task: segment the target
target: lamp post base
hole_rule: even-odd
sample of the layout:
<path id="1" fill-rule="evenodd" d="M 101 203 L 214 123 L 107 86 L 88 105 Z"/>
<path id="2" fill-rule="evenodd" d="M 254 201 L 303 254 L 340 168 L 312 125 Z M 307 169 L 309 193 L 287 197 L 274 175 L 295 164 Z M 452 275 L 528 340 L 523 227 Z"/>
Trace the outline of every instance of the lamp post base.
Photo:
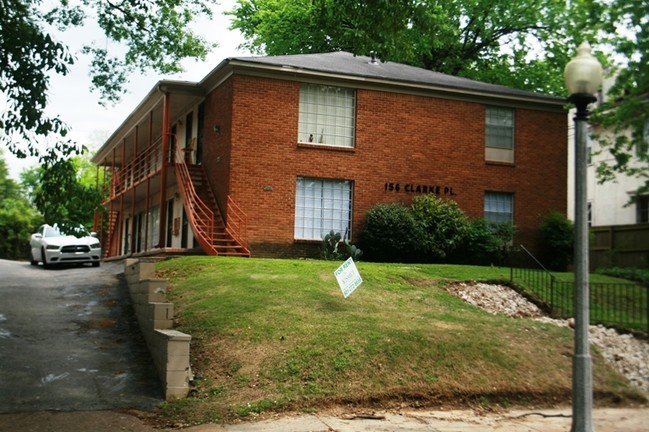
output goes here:
<path id="1" fill-rule="evenodd" d="M 573 388 L 577 391 L 573 391 L 573 398 L 572 423 L 571 432 L 593 432 L 592 415 L 592 363 L 590 354 L 575 354 L 573 358 Z"/>

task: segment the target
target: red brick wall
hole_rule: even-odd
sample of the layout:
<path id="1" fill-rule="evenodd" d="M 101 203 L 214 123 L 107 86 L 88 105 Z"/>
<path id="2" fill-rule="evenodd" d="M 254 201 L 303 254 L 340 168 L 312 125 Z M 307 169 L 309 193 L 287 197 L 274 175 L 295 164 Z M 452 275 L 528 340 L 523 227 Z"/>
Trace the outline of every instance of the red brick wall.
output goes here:
<path id="1" fill-rule="evenodd" d="M 202 164 L 207 174 L 216 197 L 220 208 L 225 212 L 227 196 L 230 186 L 230 177 L 232 122 L 232 99 L 233 95 L 232 82 L 228 80 L 208 95 L 205 101 L 204 122 L 204 140 L 202 160 Z M 215 134 L 214 127 L 219 126 L 219 132 Z"/>
<path id="2" fill-rule="evenodd" d="M 228 170 L 223 170 L 215 160 L 216 151 L 206 145 L 204 165 L 214 174 L 213 183 L 226 182 L 226 173 L 230 174 L 229 192 L 248 215 L 248 235 L 253 255 L 269 255 L 304 254 L 309 248 L 293 241 L 295 182 L 297 176 L 354 180 L 353 242 L 358 238 L 366 211 L 379 202 L 410 202 L 414 194 L 405 191 L 412 185 L 440 186 L 440 195 L 454 199 L 470 217 L 483 217 L 484 191 L 515 193 L 514 222 L 519 232 L 517 240 L 533 247 L 539 215 L 551 210 L 566 212 L 567 123 L 565 114 L 521 109 L 515 109 L 515 165 L 487 164 L 484 159 L 484 104 L 366 90 L 357 90 L 356 147 L 353 151 L 297 145 L 299 83 L 254 77 L 235 76 L 208 98 L 206 105 L 206 129 L 228 117 L 224 103 L 232 97 L 232 115 L 230 129 L 226 132 L 221 124 L 221 139 L 229 138 L 232 152 Z M 400 192 L 384 190 L 386 183 L 399 184 Z M 228 188 L 215 185 L 220 195 Z"/>

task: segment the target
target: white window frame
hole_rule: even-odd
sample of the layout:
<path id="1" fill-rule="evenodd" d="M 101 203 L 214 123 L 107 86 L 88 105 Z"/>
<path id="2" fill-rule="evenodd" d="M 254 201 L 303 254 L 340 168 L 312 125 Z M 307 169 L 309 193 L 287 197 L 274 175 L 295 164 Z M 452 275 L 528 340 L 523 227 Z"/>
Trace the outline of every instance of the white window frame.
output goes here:
<path id="1" fill-rule="evenodd" d="M 510 163 L 514 163 L 515 133 L 515 112 L 512 108 L 492 106 L 487 106 L 485 110 L 485 159 L 489 161 Z"/>
<path id="2" fill-rule="evenodd" d="M 330 231 L 339 232 L 343 238 L 351 239 L 351 228 L 353 209 L 353 182 L 349 180 L 326 179 L 303 177 L 297 177 L 296 182 L 294 232 L 294 239 L 299 240 L 322 240 Z"/>
<path id="3" fill-rule="evenodd" d="M 514 219 L 514 193 L 486 191 L 484 195 L 484 219 L 490 222 L 499 223 L 513 223 Z"/>
<path id="4" fill-rule="evenodd" d="M 354 89 L 307 83 L 303 83 L 300 90 L 299 105 L 298 134 L 298 142 L 302 144 L 324 145 L 349 148 L 354 148 L 355 141 L 356 93 Z"/>

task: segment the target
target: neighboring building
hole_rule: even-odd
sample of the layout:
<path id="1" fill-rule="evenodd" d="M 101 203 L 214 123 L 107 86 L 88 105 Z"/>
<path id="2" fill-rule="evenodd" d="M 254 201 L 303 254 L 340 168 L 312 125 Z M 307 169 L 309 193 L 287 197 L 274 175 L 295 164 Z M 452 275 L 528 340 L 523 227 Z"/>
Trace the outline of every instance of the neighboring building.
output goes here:
<path id="1" fill-rule="evenodd" d="M 589 212 L 589 224 L 594 227 L 641 224 L 642 223 L 649 223 L 649 194 L 646 194 L 633 203 L 629 205 L 631 199 L 644 183 L 645 178 L 633 177 L 623 174 L 617 174 L 614 180 L 602 183 L 598 181 L 596 172 L 597 166 L 604 162 L 611 166 L 615 165 L 615 159 L 608 149 L 602 149 L 598 141 L 593 139 L 589 135 L 588 140 L 589 154 L 590 154 L 587 173 L 587 196 Z M 574 221 L 574 109 L 569 112 L 568 152 L 569 156 L 568 171 L 568 217 Z M 632 159 L 631 166 L 641 166 L 637 158 L 639 154 L 649 152 L 649 123 L 645 126 L 644 144 L 631 150 Z M 614 78 L 605 79 L 599 98 L 601 102 L 614 82 Z M 594 130 L 599 134 L 606 135 L 606 131 Z"/>
<path id="2" fill-rule="evenodd" d="M 371 58 L 340 53 L 226 59 L 199 83 L 161 80 L 92 158 L 110 174 L 109 197 L 104 207 L 106 257 L 181 251 L 280 257 L 313 256 L 318 253 L 323 235 L 334 229 L 357 242 L 367 210 L 379 202 L 410 202 L 414 195 L 428 193 L 455 200 L 469 217 L 513 222 L 518 230 L 516 241 L 534 250 L 539 216 L 552 210 L 566 213 L 567 121 L 563 99 L 459 78 L 396 63 L 381 63 Z"/>

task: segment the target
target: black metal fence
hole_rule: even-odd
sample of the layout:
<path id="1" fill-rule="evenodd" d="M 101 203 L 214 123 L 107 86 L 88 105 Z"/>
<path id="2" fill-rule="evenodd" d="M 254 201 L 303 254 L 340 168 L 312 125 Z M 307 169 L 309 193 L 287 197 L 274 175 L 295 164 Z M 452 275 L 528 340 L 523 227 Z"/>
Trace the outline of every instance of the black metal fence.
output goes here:
<path id="1" fill-rule="evenodd" d="M 589 282 L 590 323 L 598 324 L 630 330 L 641 331 L 649 333 L 649 287 L 633 283 L 597 283 Z M 520 246 L 519 250 L 512 252 L 511 259 L 511 281 L 526 293 L 534 301 L 551 316 L 557 318 L 568 318 L 574 316 L 574 282 L 570 280 L 561 280 L 549 271 L 524 247 Z"/>

